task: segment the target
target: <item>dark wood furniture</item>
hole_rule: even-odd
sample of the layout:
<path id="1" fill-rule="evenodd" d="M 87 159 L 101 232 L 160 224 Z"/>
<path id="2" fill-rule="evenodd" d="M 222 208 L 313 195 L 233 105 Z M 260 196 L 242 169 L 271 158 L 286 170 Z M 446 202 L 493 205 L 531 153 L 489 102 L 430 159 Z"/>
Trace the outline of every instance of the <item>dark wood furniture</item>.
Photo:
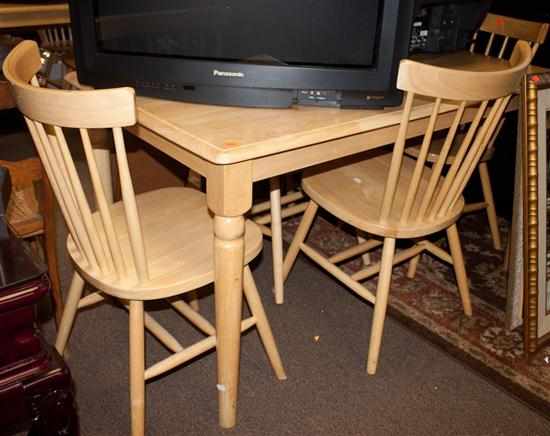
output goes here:
<path id="1" fill-rule="evenodd" d="M 5 169 L 0 169 L 0 176 L 0 249 L 0 427 L 2 434 L 8 429 L 18 430 L 28 428 L 31 436 L 79 435 L 78 421 L 74 399 L 73 388 L 69 369 L 56 351 L 44 341 L 37 326 L 35 314 L 35 304 L 50 288 L 49 280 L 43 267 L 35 264 L 31 259 L 19 240 L 10 234 L 3 218 L 4 205 L 8 197 L 9 180 Z"/>

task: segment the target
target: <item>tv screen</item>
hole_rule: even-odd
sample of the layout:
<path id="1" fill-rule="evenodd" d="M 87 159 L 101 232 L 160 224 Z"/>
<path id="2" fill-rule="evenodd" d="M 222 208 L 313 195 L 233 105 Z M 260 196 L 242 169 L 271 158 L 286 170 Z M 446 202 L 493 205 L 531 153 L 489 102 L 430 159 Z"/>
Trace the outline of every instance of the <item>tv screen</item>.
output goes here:
<path id="1" fill-rule="evenodd" d="M 290 2 L 281 7 L 281 0 L 245 0 L 229 2 L 225 0 L 158 0 L 154 3 L 143 0 L 130 3 L 107 0 L 97 0 L 96 5 L 96 24 L 98 45 L 101 50 L 108 52 L 144 55 L 169 56 L 199 59 L 217 59 L 227 61 L 262 62 L 278 64 L 317 65 L 352 67 L 370 67 L 374 65 L 376 39 L 378 34 L 378 17 L 381 0 L 350 0 L 346 1 L 324 0 Z"/>
<path id="2" fill-rule="evenodd" d="M 331 105 L 341 107 L 379 107 L 401 104 L 401 95 L 395 88 L 398 62 L 407 55 L 415 0 L 111 0 L 70 0 L 71 19 L 75 41 L 75 53 L 79 77 L 82 83 L 98 87 L 130 85 L 140 94 L 202 103 L 267 107 L 286 107 L 296 104 Z"/>

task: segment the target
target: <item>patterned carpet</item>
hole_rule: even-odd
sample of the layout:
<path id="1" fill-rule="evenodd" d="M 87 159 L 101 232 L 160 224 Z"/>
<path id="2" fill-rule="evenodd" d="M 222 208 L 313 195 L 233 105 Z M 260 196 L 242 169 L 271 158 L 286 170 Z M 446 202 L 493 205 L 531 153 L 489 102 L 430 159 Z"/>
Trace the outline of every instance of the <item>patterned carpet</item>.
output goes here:
<path id="1" fill-rule="evenodd" d="M 511 332 L 504 328 L 506 288 L 506 274 L 503 267 L 504 253 L 493 249 L 484 214 L 472 214 L 461 219 L 458 223 L 472 295 L 473 317 L 468 319 L 463 314 L 452 267 L 426 254 L 422 255 L 415 279 L 407 279 L 405 265 L 394 268 L 389 313 L 486 376 L 550 418 L 550 365 L 547 361 L 550 354 L 550 346 L 541 349 L 531 362 L 527 362 L 523 353 L 522 334 L 521 327 Z M 328 216 L 319 214 L 308 238 L 308 242 L 326 255 L 331 255 L 355 243 L 354 232 Z M 300 220 L 296 218 L 284 223 L 284 238 L 289 243 Z M 344 266 L 354 272 L 361 267 L 361 259 L 354 259 Z M 507 225 L 503 220 L 501 226 L 504 242 L 507 238 Z M 366 284 L 371 289 L 376 290 L 375 279 Z M 446 244 L 445 237 L 440 237 L 438 244 Z"/>

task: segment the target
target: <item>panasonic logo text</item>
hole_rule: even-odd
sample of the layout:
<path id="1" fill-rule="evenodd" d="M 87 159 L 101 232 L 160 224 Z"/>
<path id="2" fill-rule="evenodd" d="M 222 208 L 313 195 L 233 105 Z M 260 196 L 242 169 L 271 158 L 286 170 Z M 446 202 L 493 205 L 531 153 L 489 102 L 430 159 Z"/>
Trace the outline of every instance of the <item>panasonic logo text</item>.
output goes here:
<path id="1" fill-rule="evenodd" d="M 213 72 L 213 76 L 222 77 L 229 77 L 244 78 L 244 73 L 240 72 L 221 71 L 214 69 Z"/>

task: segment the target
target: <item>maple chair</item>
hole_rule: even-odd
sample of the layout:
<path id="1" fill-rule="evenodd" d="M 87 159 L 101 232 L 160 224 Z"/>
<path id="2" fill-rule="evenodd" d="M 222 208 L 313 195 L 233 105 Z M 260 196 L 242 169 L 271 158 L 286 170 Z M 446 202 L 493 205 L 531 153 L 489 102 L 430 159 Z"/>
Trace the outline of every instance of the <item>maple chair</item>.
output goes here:
<path id="1" fill-rule="evenodd" d="M 68 227 L 67 249 L 75 268 L 56 342 L 56 349 L 63 354 L 77 310 L 111 297 L 120 300 L 129 311 L 130 385 L 132 436 L 144 435 L 145 421 L 145 381 L 164 373 L 216 347 L 216 330 L 208 320 L 196 312 L 178 296 L 214 282 L 213 237 L 213 223 L 208 211 L 204 194 L 189 188 L 167 188 L 134 195 L 126 154 L 122 128 L 136 123 L 134 92 L 131 88 L 83 91 L 74 91 L 40 88 L 35 75 L 41 67 L 38 46 L 33 41 L 24 41 L 11 52 L 4 62 L 4 74 L 11 83 L 17 105 L 24 116 Z M 256 325 L 275 373 L 280 380 L 286 378 L 279 354 L 253 279 L 248 263 L 261 252 L 263 235 L 254 223 L 246 221 L 243 290 L 252 316 L 242 321 L 242 331 Z M 107 202 L 95 159 L 88 129 L 112 129 L 123 200 L 112 204 Z M 144 301 L 165 299 L 182 315 L 207 336 L 186 348 L 153 318 L 144 312 Z M 64 128 L 80 128 L 85 157 L 98 210 L 92 211 L 83 190 L 79 175 L 64 135 Z M 145 370 L 144 363 L 144 327 L 154 334 L 173 354 Z M 85 283 L 91 284 L 97 291 L 82 297 Z"/>
<path id="2" fill-rule="evenodd" d="M 376 371 L 389 292 L 393 265 L 416 256 L 425 250 L 453 265 L 464 312 L 469 317 L 472 313 L 467 278 L 456 223 L 464 208 L 463 190 L 497 127 L 511 95 L 517 88 L 531 58 L 531 50 L 525 42 L 519 42 L 508 69 L 494 72 L 477 72 L 449 69 L 407 60 L 401 61 L 396 87 L 406 92 L 403 113 L 395 144 L 389 152 L 378 151 L 373 157 L 360 156 L 306 170 L 302 184 L 304 191 L 311 199 L 285 259 L 284 272 L 285 278 L 294 264 L 297 254 L 301 251 L 361 297 L 374 304 L 374 310 L 366 371 L 372 375 Z M 319 206 L 341 220 L 380 239 L 371 239 L 342 251 L 328 258 L 304 242 Z M 414 159 L 404 155 L 405 142 L 410 119 L 419 116 L 414 112 L 415 100 L 430 98 L 434 101 L 418 158 Z M 426 165 L 428 151 L 439 115 L 452 109 L 457 110 L 448 132 L 439 159 L 430 167 Z M 381 261 L 349 275 L 337 264 L 366 252 L 383 244 Z M 443 171 L 448 154 L 460 124 L 465 122 L 466 116 L 473 117 L 449 171 Z M 441 230 L 446 230 L 450 248 L 450 254 L 424 238 Z M 379 274 L 376 293 L 371 292 L 360 281 Z M 396 252 L 396 239 L 413 239 L 413 246 Z"/>
<path id="3" fill-rule="evenodd" d="M 63 81 L 61 80 L 68 70 L 72 69 L 69 65 L 74 63 L 74 61 L 65 62 L 68 59 L 73 59 L 73 37 L 70 24 L 65 25 L 56 25 L 38 29 L 39 44 L 41 48 L 49 52 L 49 58 L 45 58 L 45 66 L 42 71 L 43 76 L 48 84 L 58 88 L 62 87 Z M 52 79 L 52 71 L 53 67 L 56 63 L 60 63 L 63 67 L 58 80 Z"/>
<path id="4" fill-rule="evenodd" d="M 528 43 L 532 50 L 532 56 L 534 56 L 539 46 L 545 41 L 549 27 L 548 23 L 535 22 L 489 13 L 485 18 L 479 29 L 474 35 L 473 41 L 470 47 L 470 52 L 481 52 L 485 55 L 504 59 L 508 58 L 514 43 L 520 40 Z M 494 143 L 504 122 L 503 118 L 495 130 L 486 151 L 480 160 L 478 167 L 483 197 L 483 201 L 475 203 L 465 204 L 464 213 L 485 210 L 487 215 L 494 248 L 498 250 L 502 250 L 502 244 L 498 224 L 493 192 L 490 180 L 488 165 L 494 154 Z M 427 157 L 427 161 L 433 163 L 437 161 L 443 145 L 443 139 L 434 140 Z M 464 135 L 460 132 L 448 155 L 446 164 L 451 165 L 455 159 L 460 142 Z M 420 145 L 406 147 L 406 153 L 411 156 L 418 157 L 420 150 Z M 414 268 L 419 259 L 414 259 L 411 274 L 414 274 Z"/>

